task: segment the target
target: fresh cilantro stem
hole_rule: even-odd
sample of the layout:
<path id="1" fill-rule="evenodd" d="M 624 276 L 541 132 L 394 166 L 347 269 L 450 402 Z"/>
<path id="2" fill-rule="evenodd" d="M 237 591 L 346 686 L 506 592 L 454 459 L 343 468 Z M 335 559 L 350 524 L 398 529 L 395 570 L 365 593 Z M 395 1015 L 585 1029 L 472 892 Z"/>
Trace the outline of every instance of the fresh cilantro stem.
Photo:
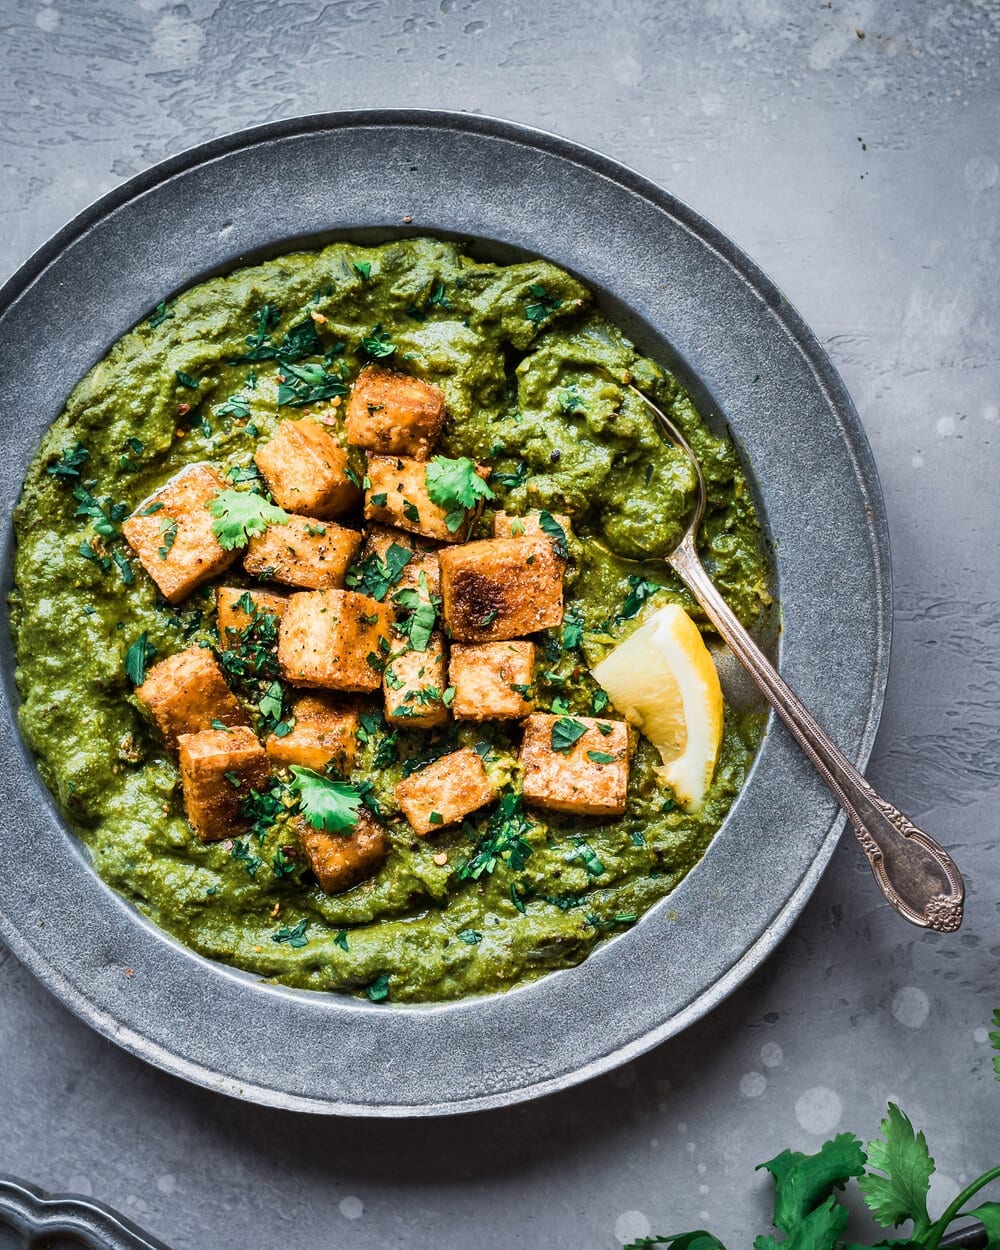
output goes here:
<path id="1" fill-rule="evenodd" d="M 1000 1179 L 1000 1165 L 989 1170 L 961 1191 L 949 1205 L 939 1219 L 934 1222 L 926 1236 L 923 1250 L 936 1250 L 942 1237 L 950 1224 L 961 1213 L 963 1208 L 977 1193 L 995 1180 Z"/>

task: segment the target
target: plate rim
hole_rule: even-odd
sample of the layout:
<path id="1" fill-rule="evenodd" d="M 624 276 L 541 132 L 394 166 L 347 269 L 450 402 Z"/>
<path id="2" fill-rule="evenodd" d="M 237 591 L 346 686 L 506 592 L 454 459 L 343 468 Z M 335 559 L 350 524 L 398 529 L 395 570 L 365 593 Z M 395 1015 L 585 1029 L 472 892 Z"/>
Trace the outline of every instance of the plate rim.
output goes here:
<path id="1" fill-rule="evenodd" d="M 798 349 L 836 416 L 865 505 L 878 611 L 869 698 L 855 762 L 862 770 L 870 757 L 883 707 L 890 664 L 892 625 L 892 576 L 888 521 L 874 455 L 849 392 L 813 331 L 764 270 L 727 235 L 678 197 L 636 170 L 583 144 L 539 128 L 484 114 L 440 109 L 386 109 L 374 108 L 311 113 L 229 131 L 187 148 L 143 170 L 91 202 L 34 251 L 0 287 L 0 316 L 33 285 L 67 248 L 114 211 L 179 174 L 258 144 L 350 127 L 455 129 L 510 141 L 567 159 L 638 195 L 669 216 L 719 256 L 765 303 Z M 847 818 L 837 814 L 803 876 L 763 933 L 720 976 L 664 1023 L 568 1072 L 503 1091 L 441 1103 L 361 1104 L 289 1093 L 233 1078 L 177 1055 L 146 1034 L 119 1023 L 109 1011 L 95 1006 L 0 912 L 0 934 L 11 950 L 58 999 L 105 1037 L 157 1067 L 216 1092 L 283 1109 L 359 1117 L 402 1118 L 468 1113 L 520 1103 L 580 1084 L 633 1059 L 685 1029 L 719 1005 L 765 960 L 790 930 L 817 885 L 839 840 Z M 158 928 L 139 914 L 143 924 Z"/>

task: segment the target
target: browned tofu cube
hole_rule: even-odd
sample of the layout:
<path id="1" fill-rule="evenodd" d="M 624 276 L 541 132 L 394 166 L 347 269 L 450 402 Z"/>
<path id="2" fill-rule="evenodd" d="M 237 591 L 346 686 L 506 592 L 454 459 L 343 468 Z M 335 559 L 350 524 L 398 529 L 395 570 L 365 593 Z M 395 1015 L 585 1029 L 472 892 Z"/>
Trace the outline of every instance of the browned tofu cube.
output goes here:
<path id="1" fill-rule="evenodd" d="M 417 835 L 423 836 L 463 819 L 495 798 L 498 791 L 488 776 L 480 756 L 471 747 L 464 747 L 457 751 L 442 757 L 399 782 L 395 790 L 396 799 Z"/>
<path id="2" fill-rule="evenodd" d="M 186 650 L 168 657 L 152 667 L 135 693 L 137 699 L 157 726 L 168 748 L 176 749 L 179 736 L 209 729 L 214 720 L 228 726 L 247 725 L 248 719 L 246 713 L 228 686 L 212 651 L 199 646 L 192 646 Z"/>
<path id="3" fill-rule="evenodd" d="M 449 682 L 455 690 L 451 710 L 455 720 L 474 720 L 523 718 L 532 711 L 531 687 L 535 660 L 535 645 L 524 641 L 504 641 L 481 644 L 453 644 L 450 651 Z"/>
<path id="4" fill-rule="evenodd" d="M 206 505 L 227 485 L 209 465 L 199 464 L 183 468 L 123 523 L 123 534 L 145 569 L 166 599 L 173 604 L 179 603 L 201 584 L 223 572 L 236 558 L 238 552 L 223 550 L 213 531 L 213 518 Z"/>
<path id="5" fill-rule="evenodd" d="M 389 833 L 365 807 L 358 810 L 358 821 L 355 831 L 349 836 L 315 829 L 302 819 L 295 823 L 298 839 L 322 890 L 331 894 L 345 890 L 374 875 L 386 860 L 390 849 Z"/>
<path id="6" fill-rule="evenodd" d="M 439 554 L 444 621 L 452 639 L 473 642 L 510 639 L 561 623 L 563 615 L 563 561 L 554 553 L 551 542 L 539 539 L 516 538 L 484 540 L 442 550 Z"/>
<path id="7" fill-rule="evenodd" d="M 267 615 L 272 615 L 280 619 L 287 604 L 287 595 L 258 589 L 245 589 L 233 587 L 217 587 L 215 592 L 218 633 L 223 647 L 228 648 L 253 621 Z"/>
<path id="8" fill-rule="evenodd" d="M 396 635 L 393 640 L 393 650 L 387 662 L 383 676 L 383 687 L 386 717 L 388 721 L 414 727 L 431 728 L 446 723 L 449 715 L 445 699 L 447 684 L 445 643 L 441 631 L 434 631 L 425 651 L 409 649 L 406 640 Z"/>
<path id="9" fill-rule="evenodd" d="M 393 547 L 410 552 L 410 557 L 396 580 L 388 590 L 386 596 L 390 602 L 394 595 L 401 590 L 417 590 L 421 600 L 426 601 L 440 594 L 440 569 L 436 550 L 430 550 L 428 540 L 383 526 L 373 526 L 362 548 L 359 560 L 364 561 L 374 557 L 381 562 L 381 573 L 387 571 L 390 558 L 388 554 Z M 419 576 L 424 573 L 423 584 Z"/>
<path id="10" fill-rule="evenodd" d="M 283 617 L 279 634 L 278 659 L 284 677 L 294 684 L 354 692 L 374 691 L 380 688 L 385 661 L 389 653 L 393 614 L 391 607 L 366 596 L 349 591 L 329 590 L 292 594 Z"/>
<path id="11" fill-rule="evenodd" d="M 280 767 L 301 766 L 322 774 L 330 768 L 342 776 L 349 773 L 356 759 L 359 716 L 358 709 L 322 694 L 300 695 L 292 704 L 291 711 L 295 722 L 292 731 L 282 737 L 272 733 L 265 742 L 265 748 L 272 763 Z"/>
<path id="12" fill-rule="evenodd" d="M 270 525 L 262 534 L 251 537 L 243 567 L 251 574 L 293 586 L 311 589 L 343 588 L 345 574 L 361 543 L 362 535 L 357 531 L 340 526 L 334 522 L 292 515 L 287 524 Z"/>
<path id="13" fill-rule="evenodd" d="M 493 519 L 493 538 L 547 538 L 555 543 L 561 541 L 558 536 L 545 529 L 542 523 L 542 512 L 536 511 L 522 516 L 518 516 L 504 512 L 496 512 Z M 558 525 L 567 537 L 571 532 L 569 518 L 562 514 L 547 513 L 548 517 Z"/>
<path id="14" fill-rule="evenodd" d="M 368 462 L 368 487 L 365 494 L 365 518 L 446 543 L 459 543 L 465 540 L 478 509 L 470 509 L 464 522 L 456 530 L 449 530 L 447 523 L 449 510 L 432 502 L 429 495 L 426 480 L 427 465 L 422 461 L 400 457 L 371 455 Z M 488 477 L 489 470 L 479 465 L 477 471 L 481 477 Z"/>
<path id="15" fill-rule="evenodd" d="M 225 730 L 210 729 L 179 736 L 179 763 L 186 814 L 189 821 L 201 841 L 216 841 L 244 830 L 248 822 L 240 817 L 240 807 L 253 790 L 260 790 L 266 781 L 268 770 L 267 756 L 252 730 L 240 726 Z"/>
<path id="16" fill-rule="evenodd" d="M 420 460 L 427 460 L 441 431 L 445 415 L 445 396 L 437 387 L 412 377 L 369 365 L 361 371 L 354 385 L 347 408 L 345 423 L 347 438 L 351 444 L 385 454 L 407 455 Z"/>
<path id="17" fill-rule="evenodd" d="M 257 448 L 254 459 L 277 503 L 285 510 L 327 520 L 340 515 L 360 501 L 360 490 L 348 475 L 348 457 L 335 436 L 314 420 L 281 420 L 273 439 Z"/>
<path id="18" fill-rule="evenodd" d="M 520 756 L 523 773 L 523 792 L 526 802 L 542 808 L 585 816 L 618 817 L 625 813 L 629 771 L 629 731 L 625 722 L 535 713 L 527 718 Z"/>

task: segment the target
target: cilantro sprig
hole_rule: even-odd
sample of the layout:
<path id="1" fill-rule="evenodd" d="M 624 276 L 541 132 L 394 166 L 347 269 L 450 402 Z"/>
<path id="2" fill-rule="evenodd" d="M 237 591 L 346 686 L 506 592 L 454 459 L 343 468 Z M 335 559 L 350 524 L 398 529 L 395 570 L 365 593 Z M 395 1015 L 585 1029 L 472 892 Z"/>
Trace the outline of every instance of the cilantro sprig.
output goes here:
<path id="1" fill-rule="evenodd" d="M 433 503 L 446 510 L 446 525 L 450 532 L 456 532 L 465 522 L 468 512 L 482 501 L 494 499 L 494 493 L 486 481 L 477 473 L 475 463 L 467 457 L 452 459 L 436 455 L 426 466 L 425 479 L 429 497 Z"/>
<path id="2" fill-rule="evenodd" d="M 251 537 L 263 534 L 269 525 L 289 523 L 289 514 L 256 493 L 247 491 L 224 490 L 219 492 L 207 505 L 210 512 L 215 519 L 212 526 L 213 531 L 224 551 L 246 547 Z"/>
<path id="3" fill-rule="evenodd" d="M 911 1230 L 900 1240 L 877 1240 L 876 1246 L 898 1246 L 902 1250 L 936 1250 L 949 1227 L 957 1221 L 978 1220 L 984 1227 L 983 1250 L 1000 1248 L 1000 1201 L 973 1205 L 979 1192 L 1000 1177 L 1000 1167 L 991 1168 L 965 1187 L 935 1220 L 928 1209 L 928 1196 L 935 1165 L 924 1136 L 895 1104 L 889 1103 L 887 1115 L 880 1125 L 881 1136 L 865 1146 L 852 1133 L 843 1133 L 824 1143 L 814 1155 L 787 1149 L 760 1167 L 770 1173 L 774 1182 L 774 1226 L 784 1237 L 780 1240 L 768 1234 L 754 1239 L 754 1250 L 873 1250 L 845 1237 L 849 1209 L 839 1195 L 851 1180 L 856 1180 L 862 1198 L 878 1225 L 884 1229 L 910 1222 Z M 722 1243 L 705 1229 L 682 1233 L 644 1236 L 628 1244 L 623 1250 L 642 1250 L 654 1246 L 669 1246 L 676 1250 L 726 1250 Z M 1000 1032 L 990 1034 L 994 1047 L 1000 1052 Z M 1000 1030 L 1000 1012 L 995 1013 L 994 1022 Z"/>

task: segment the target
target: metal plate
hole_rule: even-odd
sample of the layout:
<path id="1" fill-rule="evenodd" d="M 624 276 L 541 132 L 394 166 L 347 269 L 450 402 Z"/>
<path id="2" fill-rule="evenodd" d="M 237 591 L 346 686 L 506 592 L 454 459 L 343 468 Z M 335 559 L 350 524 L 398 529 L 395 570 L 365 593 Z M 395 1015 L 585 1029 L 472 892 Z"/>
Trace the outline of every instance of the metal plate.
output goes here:
<path id="1" fill-rule="evenodd" d="M 244 261 L 337 237 L 373 238 L 428 232 L 463 238 L 495 256 L 542 255 L 580 275 L 647 350 L 678 363 L 745 448 L 773 536 L 782 609 L 781 670 L 851 757 L 864 764 L 872 744 L 885 686 L 890 620 L 889 556 L 884 511 L 871 454 L 850 399 L 822 348 L 778 290 L 738 248 L 686 206 L 624 167 L 572 143 L 509 123 L 463 114 L 380 111 L 323 115 L 264 126 L 200 146 L 133 179 L 87 210 L 37 253 L 0 292 L 0 492 L 8 519 L 30 457 L 73 386 L 118 337 L 172 291 Z M 582 964 L 506 994 L 428 1007 L 381 1005 L 277 987 L 198 957 L 153 926 L 100 882 L 57 814 L 15 727 L 11 642 L 3 626 L 0 658 L 8 705 L 0 722 L 0 756 L 6 817 L 0 841 L 0 932 L 14 951 L 66 1005 L 119 1045 L 173 1073 L 232 1095 L 286 1108 L 383 1116 L 427 1115 L 511 1104 L 597 1075 L 639 1054 L 702 1016 L 750 974 L 788 931 L 832 853 L 843 822 L 827 793 L 781 727 L 771 726 L 745 789 L 705 857 L 676 892 Z M 3 534 L 3 577 L 9 587 L 12 535 Z"/>
<path id="2" fill-rule="evenodd" d="M 127 1219 L 98 1201 L 78 1195 L 50 1195 L 28 1183 L 9 1176 L 0 1176 L 0 1250 L 167 1250 L 166 1246 L 148 1235 Z"/>

